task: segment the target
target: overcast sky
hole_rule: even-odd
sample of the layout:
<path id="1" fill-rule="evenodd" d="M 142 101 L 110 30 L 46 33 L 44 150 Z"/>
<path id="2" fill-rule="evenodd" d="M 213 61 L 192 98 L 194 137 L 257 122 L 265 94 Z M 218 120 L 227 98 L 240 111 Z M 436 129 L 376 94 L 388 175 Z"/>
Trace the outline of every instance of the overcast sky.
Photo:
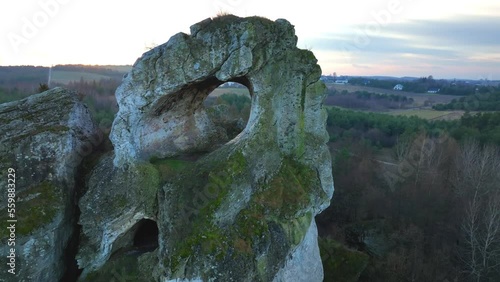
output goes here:
<path id="1" fill-rule="evenodd" d="M 324 74 L 353 75 L 430 76 L 438 78 L 500 79 L 500 0 L 445 1 L 441 0 L 356 0 L 339 1 L 205 0 L 163 1 L 159 0 L 124 1 L 112 0 L 0 0 L 0 65 L 109 64 L 132 64 L 151 45 L 164 43 L 177 32 L 189 32 L 189 26 L 208 17 L 214 17 L 220 10 L 240 16 L 260 15 L 271 19 L 285 18 L 295 26 L 300 48 L 312 49 L 318 59 Z"/>

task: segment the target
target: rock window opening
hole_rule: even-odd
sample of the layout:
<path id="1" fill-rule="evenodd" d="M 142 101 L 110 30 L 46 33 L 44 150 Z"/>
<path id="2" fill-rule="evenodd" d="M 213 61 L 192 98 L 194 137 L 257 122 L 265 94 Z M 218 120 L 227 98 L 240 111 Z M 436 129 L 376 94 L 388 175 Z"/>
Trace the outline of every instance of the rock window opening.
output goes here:
<path id="1" fill-rule="evenodd" d="M 251 99 L 249 89 L 244 85 L 237 82 L 227 82 L 222 84 L 211 92 L 205 100 L 203 105 L 207 108 L 207 112 L 215 125 L 223 128 L 227 135 L 227 141 L 231 140 L 239 134 L 246 126 L 250 114 L 251 106 Z"/>

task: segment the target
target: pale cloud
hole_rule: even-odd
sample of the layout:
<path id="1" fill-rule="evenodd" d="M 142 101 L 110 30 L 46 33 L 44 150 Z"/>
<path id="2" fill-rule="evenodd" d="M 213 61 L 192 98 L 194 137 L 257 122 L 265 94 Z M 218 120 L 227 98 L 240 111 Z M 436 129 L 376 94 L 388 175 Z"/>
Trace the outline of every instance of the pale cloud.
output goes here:
<path id="1" fill-rule="evenodd" d="M 489 16 L 457 16 L 442 20 L 413 20 L 403 24 L 393 25 L 387 28 L 387 31 L 396 33 L 409 35 L 417 40 L 431 40 L 437 43 L 463 45 L 500 46 L 500 18 Z"/>
<path id="2" fill-rule="evenodd" d="M 285 18 L 294 24 L 301 48 L 311 48 L 316 55 L 324 73 L 388 75 L 423 75 L 436 71 L 435 75 L 450 77 L 467 74 L 472 78 L 482 71 L 500 79 L 498 50 L 500 50 L 500 2 L 491 0 L 470 1 L 400 0 L 355 0 L 340 2 L 334 1 L 206 0 L 167 1 L 151 0 L 138 1 L 98 0 L 8 0 L 0 2 L 0 58 L 0 65 L 36 64 L 41 65 L 72 63 L 99 64 L 132 64 L 152 43 L 161 44 L 178 32 L 189 33 L 189 26 L 208 17 L 214 17 L 219 10 L 242 16 L 260 15 L 270 19 Z M 14 41 L 12 35 L 19 35 L 25 41 Z M 29 30 L 29 36 L 22 35 Z"/>
<path id="3" fill-rule="evenodd" d="M 470 69 L 470 77 L 476 77 L 479 69 L 483 67 L 485 72 L 500 80 L 500 63 L 498 59 L 498 50 L 500 50 L 500 18 L 488 16 L 469 16 L 451 16 L 445 19 L 437 20 L 433 19 L 421 20 L 411 19 L 404 22 L 389 24 L 379 29 L 365 29 L 363 25 L 355 25 L 340 33 L 329 33 L 320 38 L 310 39 L 309 44 L 319 51 L 333 50 L 343 53 L 344 58 L 349 58 L 351 65 L 376 65 L 383 66 L 377 70 L 400 70 L 399 75 L 423 75 L 432 71 L 442 77 L 454 77 L 458 74 L 455 70 L 460 69 L 459 74 L 464 74 L 463 68 Z M 345 73 L 353 68 L 345 68 L 345 63 L 339 64 L 337 70 L 328 68 L 334 68 L 335 64 L 329 63 L 327 68 L 323 68 L 328 72 L 339 71 Z M 398 75 L 398 71 L 384 74 L 391 75 Z M 397 68 L 387 68 L 391 64 Z"/>

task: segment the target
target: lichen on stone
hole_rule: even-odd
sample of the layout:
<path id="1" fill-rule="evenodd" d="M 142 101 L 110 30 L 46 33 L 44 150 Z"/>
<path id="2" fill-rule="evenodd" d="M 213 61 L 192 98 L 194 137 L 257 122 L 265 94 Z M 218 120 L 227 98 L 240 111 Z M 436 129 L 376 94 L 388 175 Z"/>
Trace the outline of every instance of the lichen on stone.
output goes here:
<path id="1" fill-rule="evenodd" d="M 330 159 L 327 146 L 326 117 L 322 108 L 326 86 L 319 80 L 321 72 L 313 53 L 296 47 L 297 41 L 293 25 L 283 19 L 273 21 L 259 17 L 242 18 L 229 15 L 203 21 L 192 26 L 190 35 L 181 33 L 172 36 L 168 42 L 144 53 L 116 91 L 119 110 L 110 135 L 115 154 L 106 156 L 93 170 L 86 193 L 80 201 L 83 242 L 78 257 L 79 265 L 84 268 L 84 276 L 107 266 L 114 251 L 119 257 L 119 249 L 136 223 L 145 217 L 158 222 L 159 246 L 156 252 L 155 279 L 170 281 L 283 281 L 294 275 L 302 281 L 322 281 L 322 275 L 314 216 L 328 206 L 333 190 Z M 229 132 L 220 124 L 225 110 L 213 111 L 204 107 L 203 102 L 213 89 L 228 81 L 241 83 L 249 89 L 252 103 L 248 122 L 241 133 L 228 142 Z M 304 265 L 315 271 L 309 280 L 295 273 L 300 262 L 293 256 L 301 258 Z"/>
<path id="2" fill-rule="evenodd" d="M 6 276 L 7 281 L 60 281 L 69 263 L 67 256 L 67 248 L 75 231 L 76 219 L 75 198 L 78 189 L 75 182 L 77 169 L 86 153 L 99 144 L 101 134 L 94 122 L 87 108 L 79 101 L 75 92 L 58 87 L 20 100 L 6 103 L 0 105 L 0 133 L 0 170 L 5 172 L 9 168 L 15 169 L 15 187 L 16 191 L 15 204 L 16 250 L 18 259 L 16 264 L 17 276 Z M 7 192 L 7 176 L 0 180 L 0 209 L 7 211 Z M 10 247 L 6 241 L 8 234 L 4 227 L 0 232 L 1 243 L 0 252 L 7 253 Z M 4 263 L 0 268 L 1 273 L 8 273 Z M 0 219 L 5 222 L 7 213 L 0 214 Z M 84 147 L 89 149 L 84 152 L 80 149 Z"/>
<path id="3" fill-rule="evenodd" d="M 25 236 L 29 235 L 34 231 L 52 222 L 57 214 L 63 212 L 61 209 L 64 209 L 62 191 L 57 187 L 48 181 L 45 181 L 22 192 L 17 194 L 17 211 L 16 218 L 19 222 L 16 229 L 16 235 Z M 5 228 L 0 231 L 1 242 L 4 242 L 8 236 L 8 230 Z M 8 213 L 4 213 L 0 218 L 5 223 L 8 219 Z"/>

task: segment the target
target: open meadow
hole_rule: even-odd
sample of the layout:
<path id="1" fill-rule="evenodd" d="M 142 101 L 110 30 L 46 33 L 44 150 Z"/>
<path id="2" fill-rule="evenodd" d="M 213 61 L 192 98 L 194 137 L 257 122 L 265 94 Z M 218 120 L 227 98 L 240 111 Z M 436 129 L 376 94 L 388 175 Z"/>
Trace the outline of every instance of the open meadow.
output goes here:
<path id="1" fill-rule="evenodd" d="M 396 95 L 405 96 L 414 100 L 415 106 L 424 106 L 426 102 L 428 103 L 435 104 L 440 103 L 444 104 L 448 103 L 457 98 L 457 96 L 449 95 L 434 94 L 424 93 L 417 93 L 384 89 L 371 87 L 345 84 L 335 84 L 327 83 L 326 85 L 329 89 L 333 89 L 341 92 L 345 90 L 349 92 L 364 91 L 375 93 L 391 95 Z"/>
<path id="2" fill-rule="evenodd" d="M 432 109 L 432 106 L 438 104 L 445 104 L 450 103 L 453 99 L 457 99 L 457 96 L 425 93 L 417 93 L 383 89 L 365 86 L 334 84 L 327 84 L 327 87 L 332 90 L 336 90 L 338 92 L 346 91 L 350 93 L 359 92 L 367 92 L 380 94 L 404 96 L 413 99 L 413 103 L 409 104 L 405 108 L 397 109 L 391 109 L 387 108 L 384 110 L 369 109 L 364 111 L 371 111 L 389 114 L 395 116 L 408 116 L 406 117 L 414 116 L 428 120 L 453 120 L 460 119 L 465 112 L 462 110 L 439 111 Z M 325 104 L 328 106 L 333 106 L 331 103 L 331 99 L 326 99 Z"/>

